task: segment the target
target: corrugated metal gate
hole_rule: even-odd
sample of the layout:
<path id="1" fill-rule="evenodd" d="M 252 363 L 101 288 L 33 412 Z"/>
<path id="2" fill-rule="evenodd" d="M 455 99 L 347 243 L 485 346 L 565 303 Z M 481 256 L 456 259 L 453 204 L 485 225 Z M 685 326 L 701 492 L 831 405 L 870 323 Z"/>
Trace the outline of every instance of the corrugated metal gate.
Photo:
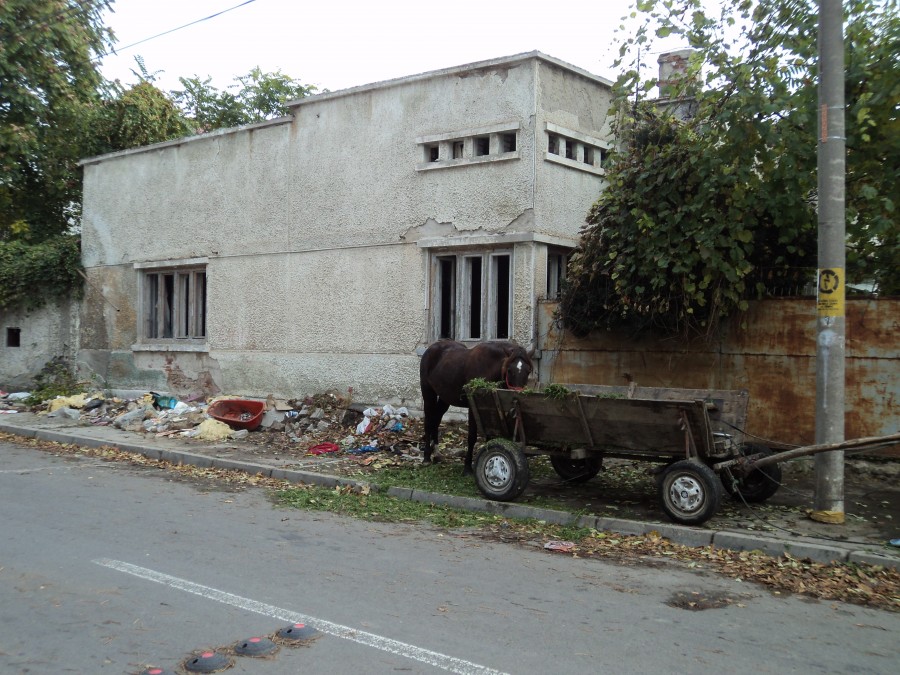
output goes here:
<path id="1" fill-rule="evenodd" d="M 699 342 L 687 346 L 674 340 L 661 340 L 627 334 L 596 333 L 582 340 L 558 329 L 553 318 L 557 302 L 542 301 L 539 316 L 540 382 L 561 382 L 619 385 L 633 381 L 642 386 L 726 389 L 749 389 L 750 397 L 747 432 L 767 440 L 774 448 L 815 443 L 816 374 L 816 307 L 814 298 L 779 298 L 752 302 L 749 310 L 715 342 Z M 900 299 L 847 299 L 846 336 L 845 435 L 847 439 L 898 433 L 900 389 Z M 879 453 L 900 458 L 900 447 Z"/>

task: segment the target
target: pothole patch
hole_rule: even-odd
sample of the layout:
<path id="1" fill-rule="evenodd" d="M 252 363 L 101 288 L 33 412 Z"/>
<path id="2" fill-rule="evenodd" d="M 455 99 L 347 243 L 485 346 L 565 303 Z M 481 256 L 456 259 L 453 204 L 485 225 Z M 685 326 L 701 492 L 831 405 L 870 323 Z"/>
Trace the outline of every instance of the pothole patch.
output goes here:
<path id="1" fill-rule="evenodd" d="M 665 603 L 666 605 L 677 608 L 693 611 L 697 611 L 720 608 L 740 604 L 741 599 L 723 592 L 701 591 L 676 591 Z"/>

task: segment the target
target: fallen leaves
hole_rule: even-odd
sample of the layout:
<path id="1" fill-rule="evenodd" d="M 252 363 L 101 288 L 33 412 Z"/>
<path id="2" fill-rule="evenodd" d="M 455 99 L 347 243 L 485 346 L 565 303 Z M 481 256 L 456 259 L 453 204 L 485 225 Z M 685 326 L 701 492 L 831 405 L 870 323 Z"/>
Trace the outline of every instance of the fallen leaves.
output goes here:
<path id="1" fill-rule="evenodd" d="M 717 572 L 739 581 L 754 582 L 767 586 L 775 594 L 791 593 L 858 604 L 891 611 L 900 611 L 900 571 L 880 566 L 842 563 L 823 564 L 785 554 L 779 557 L 772 557 L 758 551 L 736 551 L 711 546 L 696 548 L 674 543 L 654 532 L 644 535 L 612 535 L 604 532 L 593 531 L 576 541 L 568 553 L 574 557 L 612 559 L 626 564 L 659 561 L 676 561 L 687 569 Z M 481 535 L 489 539 L 526 545 L 535 545 L 535 524 L 506 519 L 501 523 L 482 527 Z M 554 526 L 546 526 L 543 533 L 549 545 L 556 540 Z"/>
<path id="2" fill-rule="evenodd" d="M 558 526 L 526 521 L 477 517 L 460 525 L 475 528 L 469 535 L 506 542 L 533 545 L 536 540 L 545 542 L 542 546 L 555 552 L 585 558 L 602 558 L 643 564 L 676 561 L 687 569 L 714 571 L 737 580 L 750 581 L 767 586 L 774 594 L 795 593 L 819 598 L 853 603 L 891 611 L 900 611 L 900 571 L 885 567 L 861 564 L 823 564 L 785 554 L 779 557 L 772 557 L 757 551 L 735 551 L 711 546 L 695 548 L 673 543 L 656 532 L 638 536 L 622 535 L 589 530 L 575 534 Z M 306 487 L 281 480 L 230 469 L 204 468 L 157 460 L 109 446 L 94 448 L 31 439 L 0 433 L 0 439 L 60 454 L 90 457 L 173 473 L 186 479 L 210 482 L 228 489 L 259 487 L 281 490 L 304 491 Z M 333 495 L 363 506 L 369 501 L 369 487 L 338 486 L 332 491 Z M 399 460 L 389 456 L 380 455 L 360 458 L 357 464 L 367 467 L 385 465 Z M 403 521 L 421 517 L 420 513 L 393 515 L 370 512 L 370 516 Z M 455 527 L 454 516 L 447 516 L 440 526 Z M 306 496 L 308 505 L 324 501 L 311 493 Z M 346 503 L 336 511 L 347 513 Z"/>

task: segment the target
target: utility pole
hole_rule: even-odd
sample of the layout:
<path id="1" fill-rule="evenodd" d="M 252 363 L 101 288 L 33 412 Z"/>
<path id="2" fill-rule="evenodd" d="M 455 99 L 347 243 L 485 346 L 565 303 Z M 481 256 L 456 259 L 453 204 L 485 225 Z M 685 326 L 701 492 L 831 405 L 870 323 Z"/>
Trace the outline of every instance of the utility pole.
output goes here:
<path id="1" fill-rule="evenodd" d="M 845 149 L 843 9 L 841 0 L 820 0 L 818 31 L 819 77 L 818 152 L 817 159 L 818 181 L 818 261 L 816 377 L 816 441 L 817 445 L 844 441 L 845 373 Z M 844 455 L 841 450 L 815 455 L 816 480 L 813 519 L 823 522 L 844 523 Z"/>

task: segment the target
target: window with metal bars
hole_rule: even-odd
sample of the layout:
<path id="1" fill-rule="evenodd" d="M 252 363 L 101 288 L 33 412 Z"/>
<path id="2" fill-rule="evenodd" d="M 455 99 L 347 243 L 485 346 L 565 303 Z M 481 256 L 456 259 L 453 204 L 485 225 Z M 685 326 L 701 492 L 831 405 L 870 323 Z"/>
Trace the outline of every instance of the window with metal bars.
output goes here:
<path id="1" fill-rule="evenodd" d="M 158 269 L 145 271 L 142 278 L 143 296 L 143 319 L 142 340 L 155 342 L 162 341 L 206 342 L 207 287 L 205 266 L 187 269 Z"/>
<path id="2" fill-rule="evenodd" d="M 432 306 L 434 319 L 433 334 L 436 339 L 448 338 L 464 341 L 481 341 L 495 339 L 510 339 L 512 334 L 512 253 L 505 251 L 445 253 L 434 255 L 433 262 Z"/>

